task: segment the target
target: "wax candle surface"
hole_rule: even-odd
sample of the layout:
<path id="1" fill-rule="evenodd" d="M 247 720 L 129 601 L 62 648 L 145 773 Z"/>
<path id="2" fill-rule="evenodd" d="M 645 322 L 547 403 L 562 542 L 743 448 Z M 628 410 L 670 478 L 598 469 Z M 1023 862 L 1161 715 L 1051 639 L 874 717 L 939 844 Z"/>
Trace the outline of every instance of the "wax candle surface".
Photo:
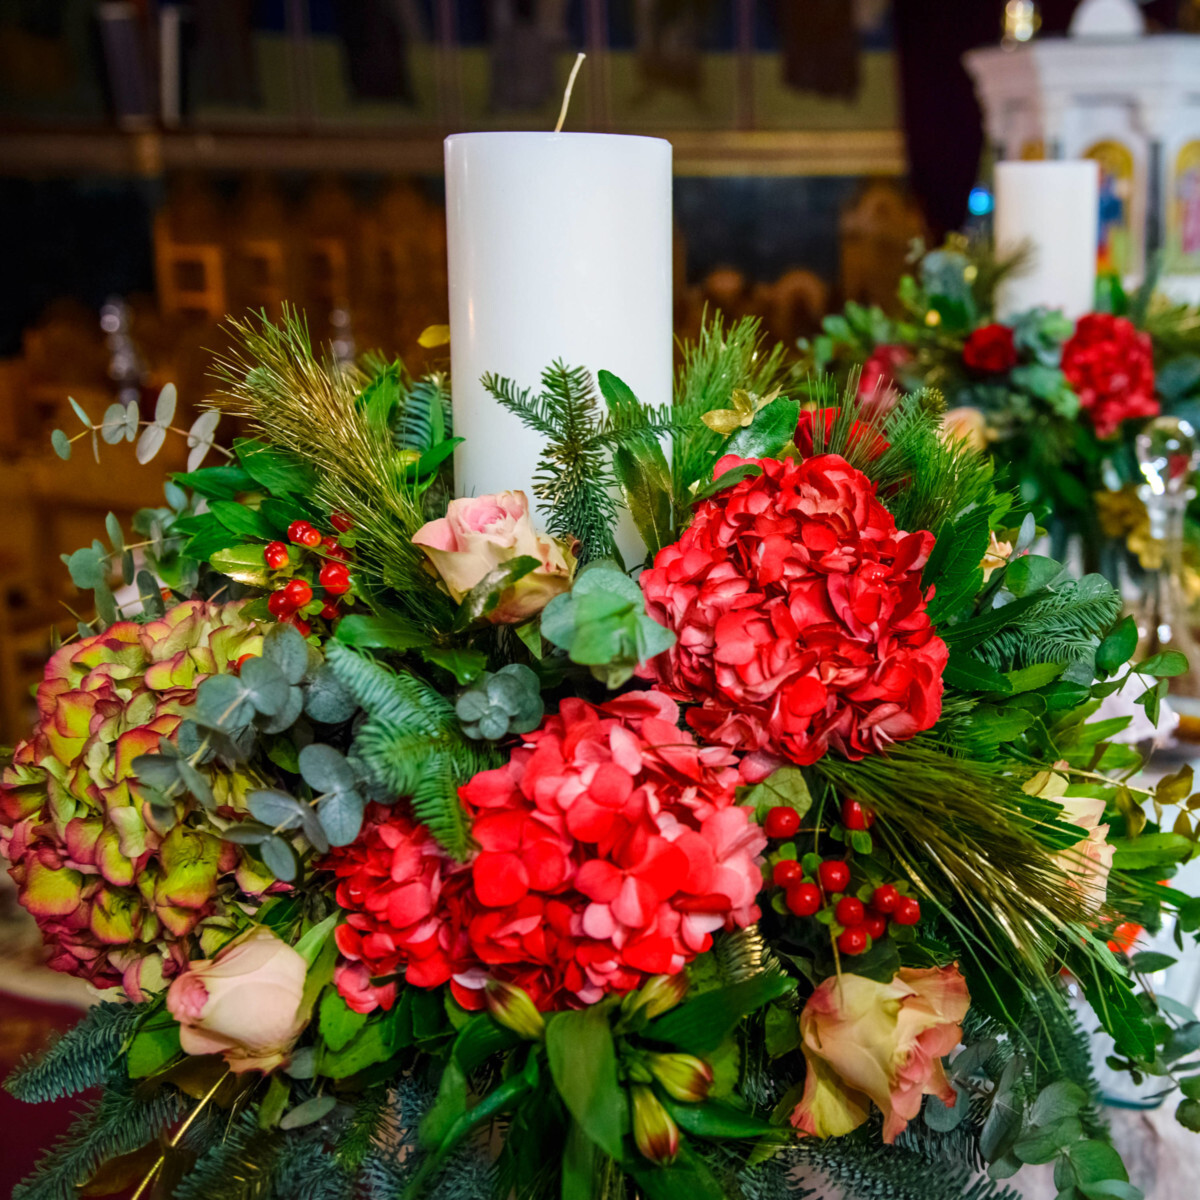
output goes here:
<path id="1" fill-rule="evenodd" d="M 1094 309 L 1098 236 L 1099 168 L 1094 160 L 1060 161 L 1000 162 L 995 167 L 995 248 L 1001 259 L 1027 243 L 1032 252 L 1025 268 L 1002 281 L 997 294 L 997 315 L 1004 318 L 1039 306 L 1063 311 L 1072 320 Z"/>
<path id="2" fill-rule="evenodd" d="M 488 371 L 536 389 L 543 369 L 559 358 L 570 366 L 612 370 L 646 403 L 670 403 L 673 373 L 671 147 L 667 141 L 646 137 L 518 132 L 454 135 L 445 144 L 454 433 L 467 438 L 455 455 L 456 490 L 461 496 L 524 488 L 533 504 L 532 481 L 543 438 L 499 406 L 479 383 Z"/>

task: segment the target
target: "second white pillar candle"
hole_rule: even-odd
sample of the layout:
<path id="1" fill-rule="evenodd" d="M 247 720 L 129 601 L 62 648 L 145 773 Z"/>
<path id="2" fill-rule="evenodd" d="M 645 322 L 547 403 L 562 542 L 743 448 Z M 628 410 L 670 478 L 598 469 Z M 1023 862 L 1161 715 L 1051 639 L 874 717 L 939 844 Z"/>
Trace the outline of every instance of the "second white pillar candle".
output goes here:
<path id="1" fill-rule="evenodd" d="M 666 140 L 630 136 L 517 132 L 460 134 L 446 139 L 446 168 L 452 384 L 455 434 L 466 439 L 455 455 L 456 491 L 463 496 L 523 488 L 535 505 L 531 484 L 544 439 L 496 403 L 479 382 L 484 373 L 496 373 L 537 391 L 541 372 L 556 359 L 594 373 L 605 368 L 623 379 L 642 401 L 657 405 L 671 403 L 673 374 L 671 146 Z"/>
<path id="2" fill-rule="evenodd" d="M 1004 279 L 997 291 L 997 316 L 1002 319 L 1038 307 L 1061 310 L 1073 320 L 1093 310 L 1098 246 L 1099 166 L 1092 160 L 999 162 L 995 168 L 995 252 L 1001 260 L 1026 247 L 1031 255 L 1022 268 Z"/>

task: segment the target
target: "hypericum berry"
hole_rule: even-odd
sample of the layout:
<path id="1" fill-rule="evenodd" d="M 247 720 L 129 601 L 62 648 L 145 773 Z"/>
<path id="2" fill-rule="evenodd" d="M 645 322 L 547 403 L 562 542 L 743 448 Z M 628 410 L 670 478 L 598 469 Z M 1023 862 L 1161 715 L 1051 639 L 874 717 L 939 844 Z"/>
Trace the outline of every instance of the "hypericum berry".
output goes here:
<path id="1" fill-rule="evenodd" d="M 865 908 L 861 901 L 852 896 L 844 896 L 837 904 L 835 908 L 835 916 L 838 923 L 849 928 L 862 925 L 865 918 Z"/>
<path id="2" fill-rule="evenodd" d="M 889 915 L 895 912 L 898 903 L 901 898 L 900 894 L 892 884 L 885 884 L 876 888 L 872 896 L 871 905 L 879 913 Z"/>
<path id="3" fill-rule="evenodd" d="M 332 598 L 325 601 L 320 613 L 321 617 L 327 620 L 331 620 L 337 617 L 341 611 L 338 602 Z"/>
<path id="4" fill-rule="evenodd" d="M 822 900 L 820 891 L 814 883 L 803 882 L 789 888 L 786 893 L 785 900 L 786 905 L 793 914 L 803 917 L 812 916 L 821 908 Z"/>
<path id="5" fill-rule="evenodd" d="M 866 831 L 874 822 L 875 818 L 873 813 L 856 800 L 845 800 L 842 807 L 842 822 L 845 828 L 850 831 Z"/>
<path id="6" fill-rule="evenodd" d="M 874 941 L 886 935 L 888 924 L 887 917 L 872 910 L 868 910 L 862 926 Z"/>
<path id="7" fill-rule="evenodd" d="M 330 524 L 339 532 L 348 532 L 353 526 L 353 519 L 349 514 L 342 511 L 335 511 L 330 514 Z"/>
<path id="8" fill-rule="evenodd" d="M 349 570 L 342 562 L 326 562 L 319 571 L 318 582 L 330 595 L 341 595 L 348 591 L 351 585 Z"/>
<path id="9" fill-rule="evenodd" d="M 291 542 L 311 548 L 321 544 L 321 533 L 306 520 L 297 520 L 290 524 L 287 531 L 288 537 Z"/>
<path id="10" fill-rule="evenodd" d="M 921 911 L 919 903 L 914 897 L 901 897 L 898 902 L 892 918 L 900 925 L 915 925 L 921 920 Z"/>
<path id="11" fill-rule="evenodd" d="M 311 627 L 309 623 L 297 615 L 293 614 L 285 619 L 285 621 L 295 627 L 303 637 L 307 637 L 311 632 Z"/>
<path id="12" fill-rule="evenodd" d="M 302 579 L 293 579 L 284 587 L 284 592 L 292 609 L 298 609 L 303 607 L 311 601 L 313 596 L 313 590 L 310 584 Z"/>
<path id="13" fill-rule="evenodd" d="M 776 806 L 769 810 L 764 821 L 763 827 L 768 837 L 774 839 L 783 839 L 792 837 L 798 830 L 800 826 L 800 815 L 796 810 L 788 806 Z"/>
<path id="14" fill-rule="evenodd" d="M 246 661 L 257 656 L 251 653 L 247 653 L 239 657 L 236 662 L 234 667 L 235 671 L 240 673 L 242 667 Z"/>
<path id="15" fill-rule="evenodd" d="M 782 859 L 773 866 L 772 879 L 775 885 L 787 888 L 799 883 L 803 876 L 803 867 L 797 860 Z"/>
<path id="16" fill-rule="evenodd" d="M 277 570 L 289 564 L 289 552 L 285 543 L 278 541 L 273 541 L 264 548 L 264 559 L 268 569 Z"/>
<path id="17" fill-rule="evenodd" d="M 826 860 L 819 865 L 818 872 L 821 885 L 827 894 L 844 892 L 849 883 L 851 875 L 850 868 L 845 862 L 838 860 Z"/>
<path id="18" fill-rule="evenodd" d="M 295 607 L 289 599 L 286 588 L 272 593 L 267 602 L 267 606 L 270 613 L 277 618 L 284 618 L 291 614 Z"/>
<path id="19" fill-rule="evenodd" d="M 863 927 L 860 926 L 846 929 L 837 939 L 838 948 L 842 953 L 853 956 L 863 953 L 867 949 L 868 937 L 867 931 Z"/>
<path id="20" fill-rule="evenodd" d="M 336 538 L 325 536 L 321 542 L 320 551 L 325 557 L 344 562 L 351 562 L 351 554 L 339 544 Z"/>

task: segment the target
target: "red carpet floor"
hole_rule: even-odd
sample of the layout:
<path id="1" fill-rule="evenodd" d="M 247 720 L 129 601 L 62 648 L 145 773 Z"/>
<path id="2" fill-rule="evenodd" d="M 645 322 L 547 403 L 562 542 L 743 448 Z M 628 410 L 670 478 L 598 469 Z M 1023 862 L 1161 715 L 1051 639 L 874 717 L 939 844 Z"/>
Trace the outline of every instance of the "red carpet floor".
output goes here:
<path id="1" fill-rule="evenodd" d="M 10 1197 L 14 1187 L 32 1168 L 43 1150 L 68 1128 L 79 1100 L 75 1098 L 50 1104 L 31 1105 L 18 1102 L 5 1091 L 0 1091 L 0 1197 Z M 81 1018 L 80 1010 L 75 1007 L 32 1000 L 0 991 L 0 1078 L 5 1077 L 24 1055 L 42 1049 L 53 1032 L 70 1028 Z"/>

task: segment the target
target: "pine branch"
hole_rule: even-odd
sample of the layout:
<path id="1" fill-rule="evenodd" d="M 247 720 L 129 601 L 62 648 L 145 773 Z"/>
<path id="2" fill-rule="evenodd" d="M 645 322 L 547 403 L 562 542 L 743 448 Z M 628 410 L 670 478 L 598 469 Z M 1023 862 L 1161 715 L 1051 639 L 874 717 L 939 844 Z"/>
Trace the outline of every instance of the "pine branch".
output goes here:
<path id="1" fill-rule="evenodd" d="M 157 1141 L 166 1130 L 186 1113 L 190 1101 L 172 1087 L 166 1086 L 148 1092 L 114 1076 L 99 1101 L 87 1106 L 70 1130 L 46 1152 L 31 1175 L 14 1189 L 13 1200 L 77 1200 L 78 1190 L 103 1163 Z"/>
<path id="2" fill-rule="evenodd" d="M 394 671 L 377 660 L 333 641 L 327 648 L 327 661 L 369 716 L 356 735 L 354 750 L 381 786 L 410 801 L 414 814 L 453 857 L 464 858 L 471 848 L 469 826 L 457 795 L 458 787 L 480 771 L 498 765 L 495 754 L 466 739 L 451 704 L 435 690 L 411 673 Z"/>
<path id="3" fill-rule="evenodd" d="M 242 1112 L 222 1129 L 222 1136 L 204 1149 L 185 1177 L 176 1187 L 172 1200 L 207 1200 L 218 1195 L 225 1200 L 247 1200 L 266 1195 L 270 1180 L 270 1172 L 279 1152 L 282 1139 L 276 1133 L 261 1130 L 258 1125 L 258 1108 L 254 1107 Z"/>
<path id="4" fill-rule="evenodd" d="M 55 1039 L 41 1055 L 26 1057 L 16 1068 L 3 1085 L 16 1099 L 29 1103 L 41 1103 L 80 1093 L 101 1083 L 108 1075 L 115 1061 L 146 1011 L 147 1006 L 104 1002 L 88 1008 L 78 1024 Z"/>
<path id="5" fill-rule="evenodd" d="M 684 427 L 673 438 L 672 469 L 676 506 L 686 512 L 690 503 L 691 484 L 708 478 L 723 438 L 700 421 L 702 414 L 729 406 L 734 389 L 742 389 L 758 395 L 767 395 L 784 381 L 786 349 L 779 343 L 767 349 L 759 318 L 745 317 L 727 326 L 718 312 L 710 319 L 705 317 L 697 340 L 683 344 L 683 363 L 677 375 L 675 390 L 675 412 Z"/>

